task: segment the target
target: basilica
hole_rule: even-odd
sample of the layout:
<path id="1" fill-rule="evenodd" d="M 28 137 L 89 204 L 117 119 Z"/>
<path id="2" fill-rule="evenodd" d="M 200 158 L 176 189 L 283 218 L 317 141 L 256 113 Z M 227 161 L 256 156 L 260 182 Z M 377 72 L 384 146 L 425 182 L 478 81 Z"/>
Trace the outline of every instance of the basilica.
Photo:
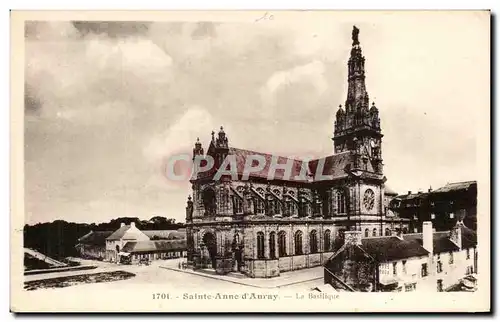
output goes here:
<path id="1" fill-rule="evenodd" d="M 193 157 L 214 159 L 214 170 L 195 174 L 191 179 L 193 195 L 188 197 L 186 212 L 188 265 L 194 269 L 213 269 L 218 274 L 238 273 L 251 277 L 274 277 L 283 272 L 323 265 L 333 254 L 333 250 L 343 243 L 344 231 L 360 231 L 363 237 L 384 236 L 408 229 L 408 222 L 394 215 L 388 208 L 389 201 L 395 194 L 385 186 L 386 178 L 383 171 L 382 144 L 382 134 L 378 108 L 369 99 L 365 84 L 365 62 L 359 42 L 359 29 L 353 26 L 352 45 L 348 62 L 348 92 L 344 107 L 339 106 L 334 127 L 333 154 L 320 159 L 307 161 L 274 156 L 231 146 L 222 126 L 217 135 L 212 131 L 212 139 L 206 153 L 198 140 L 195 144 Z M 236 176 L 215 176 L 215 172 L 229 155 L 236 159 Z M 256 155 L 267 161 L 264 168 L 245 175 L 244 167 L 248 158 Z M 291 175 L 285 176 L 281 168 L 271 178 L 269 174 L 271 161 L 276 159 L 279 164 L 290 162 Z"/>

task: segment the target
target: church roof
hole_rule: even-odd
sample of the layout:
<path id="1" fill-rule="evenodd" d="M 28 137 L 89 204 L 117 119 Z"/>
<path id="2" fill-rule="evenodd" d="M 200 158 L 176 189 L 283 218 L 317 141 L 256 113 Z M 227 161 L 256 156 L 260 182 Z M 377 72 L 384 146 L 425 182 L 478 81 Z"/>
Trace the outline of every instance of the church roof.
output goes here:
<path id="1" fill-rule="evenodd" d="M 351 157 L 350 151 L 344 152 L 328 156 L 324 158 L 309 161 L 309 167 L 312 174 L 317 175 L 315 174 L 320 170 L 322 175 L 331 175 L 335 179 L 341 178 L 347 176 L 347 170 L 351 160 L 350 155 Z M 318 167 L 319 163 L 322 159 L 324 163 L 323 171 Z"/>
<path id="2" fill-rule="evenodd" d="M 321 175 L 328 175 L 335 179 L 343 178 L 347 176 L 351 162 L 351 152 L 347 151 L 340 153 L 308 161 L 270 154 L 232 147 L 229 147 L 229 155 L 236 156 L 236 172 L 239 178 L 243 176 L 247 159 L 251 156 L 257 155 L 263 157 L 265 161 L 265 165 L 262 170 L 255 172 L 253 171 L 249 173 L 249 178 L 256 178 L 267 179 L 270 172 L 270 166 L 273 161 L 273 157 L 277 159 L 277 163 L 281 165 L 291 161 L 292 169 L 289 177 L 284 177 L 285 171 L 277 168 L 272 179 L 277 180 L 289 181 L 302 183 L 314 181 L 317 172 L 321 171 Z M 212 171 L 202 172 L 197 174 L 197 179 L 199 179 L 212 176 L 216 172 Z M 373 172 L 373 168 L 370 162 L 368 162 L 367 172 Z M 320 162 L 323 162 L 322 170 Z"/>
<path id="3" fill-rule="evenodd" d="M 229 149 L 229 154 L 236 156 L 237 170 L 238 176 L 243 175 L 245 165 L 247 158 L 251 155 L 258 155 L 264 157 L 265 161 L 265 166 L 263 170 L 256 172 L 249 172 L 250 177 L 254 177 L 266 179 L 268 178 L 269 170 L 273 156 L 274 155 L 231 147 Z M 292 170 L 289 178 L 284 178 L 284 170 L 278 169 L 276 171 L 274 177 L 275 180 L 281 180 L 302 182 L 306 182 L 305 178 L 300 178 L 301 170 L 303 166 L 304 162 L 299 160 L 280 156 L 276 156 L 279 164 L 285 164 L 288 162 L 292 162 Z"/>

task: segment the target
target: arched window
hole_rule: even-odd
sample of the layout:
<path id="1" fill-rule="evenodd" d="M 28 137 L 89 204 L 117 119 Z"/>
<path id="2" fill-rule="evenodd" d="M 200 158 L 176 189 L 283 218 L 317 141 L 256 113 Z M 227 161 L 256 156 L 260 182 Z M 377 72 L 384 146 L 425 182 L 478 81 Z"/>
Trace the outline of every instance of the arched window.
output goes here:
<path id="1" fill-rule="evenodd" d="M 365 237 L 369 237 L 369 229 L 367 229 L 369 228 L 365 229 L 365 234 L 364 232 Z"/>
<path id="2" fill-rule="evenodd" d="M 310 206 L 308 202 L 304 200 L 301 204 L 302 212 L 301 216 L 303 217 L 307 217 L 310 216 Z"/>
<path id="3" fill-rule="evenodd" d="M 281 204 L 279 200 L 275 199 L 274 202 L 274 214 L 280 214 L 281 212 Z"/>
<path id="4" fill-rule="evenodd" d="M 331 234 L 330 230 L 326 230 L 324 233 L 324 250 L 322 251 L 326 252 L 330 251 L 331 245 Z"/>
<path id="5" fill-rule="evenodd" d="M 279 257 L 282 257 L 287 256 L 286 249 L 286 232 L 282 231 L 281 231 L 278 236 L 278 249 Z"/>
<path id="6" fill-rule="evenodd" d="M 265 257 L 264 252 L 264 235 L 262 232 L 258 232 L 257 235 L 257 256 L 260 260 L 261 259 Z"/>
<path id="7" fill-rule="evenodd" d="M 297 231 L 295 234 L 294 238 L 295 248 L 295 255 L 302 255 L 303 253 L 302 237 L 302 233 L 301 231 Z"/>
<path id="8" fill-rule="evenodd" d="M 345 200 L 345 196 L 343 192 L 338 192 L 337 201 L 337 212 L 341 214 L 344 213 L 346 213 Z"/>
<path id="9" fill-rule="evenodd" d="M 275 232 L 271 232 L 269 238 L 269 258 L 274 259 L 276 258 L 276 236 Z"/>
<path id="10" fill-rule="evenodd" d="M 287 202 L 287 211 L 289 216 L 294 216 L 296 212 L 295 202 L 294 201 L 289 199 Z"/>
<path id="11" fill-rule="evenodd" d="M 237 196 L 233 196 L 234 208 L 234 212 L 235 214 L 239 214 L 243 213 L 243 200 Z"/>
<path id="12" fill-rule="evenodd" d="M 320 192 L 316 191 L 313 194 L 313 202 L 312 206 L 313 214 L 316 215 L 321 215 L 322 213 L 322 209 L 321 211 L 322 205 L 322 196 Z"/>
<path id="13" fill-rule="evenodd" d="M 205 211 L 205 215 L 215 215 L 216 209 L 216 198 L 215 191 L 210 188 L 206 188 L 202 193 L 202 198 Z"/>
<path id="14" fill-rule="evenodd" d="M 255 210 L 256 214 L 263 214 L 265 209 L 264 204 L 264 203 L 260 198 L 256 198 L 255 201 Z"/>
<path id="15" fill-rule="evenodd" d="M 385 236 L 390 236 L 391 234 L 391 232 L 389 228 L 386 228 L 385 231 Z"/>
<path id="16" fill-rule="evenodd" d="M 372 236 L 377 236 L 377 230 L 375 227 L 373 230 Z"/>
<path id="17" fill-rule="evenodd" d="M 314 230 L 310 232 L 310 253 L 317 253 L 318 251 L 318 245 L 317 234 L 316 230 Z"/>

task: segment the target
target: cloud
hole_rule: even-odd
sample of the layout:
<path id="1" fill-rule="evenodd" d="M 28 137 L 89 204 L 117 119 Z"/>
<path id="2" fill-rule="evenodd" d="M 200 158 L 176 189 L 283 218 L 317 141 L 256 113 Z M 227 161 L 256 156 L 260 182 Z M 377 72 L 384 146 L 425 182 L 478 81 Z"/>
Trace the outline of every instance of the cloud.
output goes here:
<path id="1" fill-rule="evenodd" d="M 148 159 L 157 161 L 170 156 L 176 153 L 192 153 L 193 146 L 200 134 L 206 135 L 199 140 L 203 140 L 209 137 L 210 132 L 214 129 L 212 117 L 210 113 L 204 108 L 197 106 L 190 107 L 162 133 L 152 138 L 149 143 L 144 147 L 144 154 Z M 207 141 L 204 146 L 205 150 L 208 148 Z"/>
<path id="2" fill-rule="evenodd" d="M 38 23 L 28 28 L 30 32 L 26 44 L 26 83 L 29 90 L 27 102 L 37 98 L 42 115 L 48 117 L 70 119 L 77 123 L 79 115 L 84 118 L 93 111 L 105 118 L 101 113 L 106 110 L 110 112 L 108 119 L 119 114 L 128 114 L 118 108 L 128 108 L 138 102 L 136 109 L 151 103 L 147 92 L 165 92 L 173 78 L 171 72 L 172 58 L 149 39 L 133 36 L 125 38 L 110 38 L 104 35 L 87 34 L 82 38 L 73 38 L 77 31 L 71 23 L 60 23 L 55 26 L 51 23 Z M 104 109 L 104 107 L 112 104 L 117 109 Z M 127 113 L 134 113 L 133 109 Z M 60 37 L 56 41 L 55 36 Z"/>
<path id="3" fill-rule="evenodd" d="M 138 22 L 122 21 L 118 22 L 114 21 L 73 21 L 72 24 L 77 29 L 80 34 L 85 35 L 90 33 L 97 34 L 103 34 L 111 38 L 124 37 L 140 35 L 144 35 L 148 32 L 151 22 Z"/>
<path id="4" fill-rule="evenodd" d="M 314 61 L 305 65 L 297 66 L 288 70 L 276 72 L 270 77 L 266 83 L 266 89 L 272 94 L 282 87 L 292 85 L 295 83 L 304 82 L 310 82 L 314 84 L 320 94 L 325 90 L 327 85 L 323 76 L 324 70 L 324 66 L 322 62 L 318 61 Z"/>
<path id="5" fill-rule="evenodd" d="M 199 137 L 206 152 L 208 148 L 210 133 L 214 128 L 212 117 L 210 113 L 204 108 L 197 106 L 191 106 L 162 133 L 151 138 L 143 149 L 143 154 L 146 162 L 150 164 L 154 170 L 150 175 L 147 185 L 165 189 L 176 190 L 186 188 L 189 180 L 177 182 L 168 177 L 166 173 L 167 169 L 167 164 L 172 160 L 180 155 L 186 157 L 189 161 L 192 156 L 192 150 L 197 139 Z M 176 174 L 189 174 L 191 164 L 179 163 L 184 168 L 177 168 Z"/>
<path id="6" fill-rule="evenodd" d="M 99 217 L 100 210 L 106 213 L 104 220 L 114 217 L 113 204 L 126 199 L 117 209 L 133 212 L 139 217 L 150 218 L 151 212 L 163 213 L 167 207 L 176 219 L 183 220 L 185 201 L 190 185 L 172 186 L 161 176 L 163 159 L 180 151 L 190 154 L 198 135 L 206 151 L 211 132 L 223 125 L 232 146 L 279 154 L 311 154 L 321 156 L 333 153 L 331 135 L 336 107 L 345 101 L 347 89 L 347 63 L 351 42 L 352 19 L 361 19 L 357 16 L 349 19 L 314 19 L 314 23 L 281 24 L 277 18 L 273 23 L 234 22 L 29 22 L 25 29 L 26 66 L 25 105 L 26 207 L 37 221 L 65 218 L 69 220 L 84 221 Z M 481 95 L 490 76 L 484 67 L 489 60 L 478 54 L 488 42 L 487 33 L 478 33 L 478 26 L 454 22 L 460 33 L 443 22 L 443 17 L 428 19 L 424 25 L 417 19 L 400 20 L 386 16 L 376 21 L 367 20 L 361 28 L 361 42 L 366 59 L 367 87 L 371 98 L 377 98 L 384 134 L 384 161 L 391 186 L 395 189 L 445 176 L 453 178 L 472 171 L 475 131 L 479 121 L 471 111 L 471 106 L 483 106 L 488 97 Z M 419 173 L 431 173 L 412 177 L 408 171 L 422 164 Z M 460 145 L 446 140 L 461 137 Z M 408 149 L 422 151 L 408 154 Z M 456 73 L 468 76 L 453 78 Z"/>
<path id="7" fill-rule="evenodd" d="M 311 114 L 310 108 L 314 108 L 314 104 L 318 101 L 328 88 L 328 83 L 325 77 L 325 66 L 323 62 L 316 60 L 306 64 L 295 66 L 289 69 L 275 72 L 270 76 L 260 90 L 260 96 L 262 100 L 262 107 L 260 112 L 267 117 L 276 119 L 284 113 L 291 114 L 297 119 L 302 117 L 306 114 Z"/>
<path id="8" fill-rule="evenodd" d="M 77 30 L 73 26 L 70 22 L 60 21 L 27 21 L 25 24 L 25 40 L 52 41 L 73 39 L 77 39 L 79 35 Z"/>

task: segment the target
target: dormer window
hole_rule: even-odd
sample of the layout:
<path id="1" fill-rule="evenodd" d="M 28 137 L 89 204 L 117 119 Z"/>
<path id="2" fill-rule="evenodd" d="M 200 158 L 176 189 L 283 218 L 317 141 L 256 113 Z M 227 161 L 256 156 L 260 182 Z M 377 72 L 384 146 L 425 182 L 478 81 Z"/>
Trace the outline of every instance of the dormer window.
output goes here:
<path id="1" fill-rule="evenodd" d="M 256 198 L 256 206 L 255 204 L 256 211 L 255 209 L 257 215 L 258 214 L 263 214 L 265 209 L 264 204 L 264 202 L 258 198 Z"/>
<path id="2" fill-rule="evenodd" d="M 235 214 L 239 214 L 243 213 L 243 200 L 241 199 L 237 196 L 233 196 L 234 208 L 234 210 Z"/>
<path id="3" fill-rule="evenodd" d="M 280 214 L 281 212 L 281 205 L 279 201 L 278 200 L 274 200 L 274 213 L 276 214 Z"/>

